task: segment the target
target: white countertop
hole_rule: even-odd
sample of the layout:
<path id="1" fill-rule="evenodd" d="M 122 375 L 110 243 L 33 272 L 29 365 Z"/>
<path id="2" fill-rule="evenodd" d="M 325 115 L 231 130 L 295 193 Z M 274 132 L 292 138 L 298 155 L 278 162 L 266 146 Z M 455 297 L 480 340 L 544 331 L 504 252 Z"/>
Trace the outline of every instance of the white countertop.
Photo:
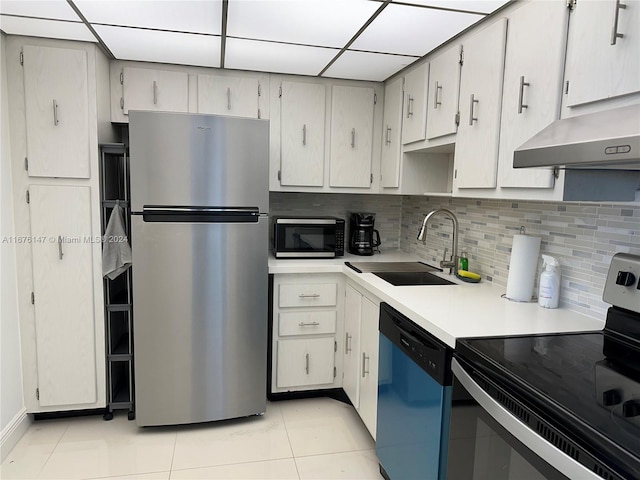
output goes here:
<path id="1" fill-rule="evenodd" d="M 505 292 L 506 288 L 483 281 L 477 284 L 465 283 L 448 274 L 438 274 L 459 285 L 429 286 L 394 286 L 371 273 L 359 273 L 344 265 L 344 261 L 355 262 L 373 262 L 422 261 L 417 257 L 401 252 L 385 252 L 372 256 L 347 255 L 336 259 L 269 259 L 269 273 L 275 274 L 294 273 L 344 273 L 348 278 L 411 319 L 418 325 L 453 348 L 457 338 L 529 334 L 560 333 L 583 331 L 598 331 L 604 329 L 604 319 L 596 319 L 563 308 L 545 309 L 538 306 L 537 302 L 523 303 L 510 301 L 501 297 Z"/>

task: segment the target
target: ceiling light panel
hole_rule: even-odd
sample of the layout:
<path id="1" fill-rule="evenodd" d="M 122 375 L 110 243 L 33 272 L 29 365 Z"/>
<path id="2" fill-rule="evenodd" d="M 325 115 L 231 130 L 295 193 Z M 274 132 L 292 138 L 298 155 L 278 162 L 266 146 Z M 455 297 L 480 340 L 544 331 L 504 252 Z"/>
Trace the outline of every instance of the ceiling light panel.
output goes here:
<path id="1" fill-rule="evenodd" d="M 8 16 L 9 15 L 0 15 L 0 29 L 10 35 L 20 35 L 69 40 L 95 42 L 97 41 L 95 37 L 91 32 L 83 23 L 32 18 Z"/>
<path id="2" fill-rule="evenodd" d="M 307 45 L 337 47 L 342 48 L 357 32 L 381 5 L 382 3 L 366 0 L 229 0 L 227 32 L 228 36 L 303 44 Z"/>
<path id="3" fill-rule="evenodd" d="M 40 18 L 49 19 L 81 21 L 81 20 L 66 0 L 34 0 L 30 1 L 20 0 L 2 0 L 0 3 L 0 13 L 5 14 L 17 15 Z"/>
<path id="4" fill-rule="evenodd" d="M 76 5 L 89 22 L 108 25 L 150 28 L 183 32 L 203 33 L 219 35 L 221 32 L 222 0 L 164 0 L 160 1 L 140 0 L 133 1 L 113 0 L 74 0 Z"/>
<path id="5" fill-rule="evenodd" d="M 394 2 L 400 2 L 415 5 L 419 5 L 443 8 L 473 12 L 490 13 L 494 11 L 510 1 L 511 0 L 394 0 Z"/>
<path id="6" fill-rule="evenodd" d="M 215 36 L 161 31 L 96 25 L 95 30 L 117 59 L 199 66 L 214 67 L 220 67 L 220 37 Z"/>
<path id="7" fill-rule="evenodd" d="M 263 71 L 268 72 L 307 75 L 317 75 L 335 56 L 340 51 L 336 49 L 305 46 L 231 38 L 227 38 L 225 54 L 225 68 Z"/>
<path id="8" fill-rule="evenodd" d="M 453 12 L 412 6 L 389 4 L 351 46 L 352 49 L 376 52 L 423 56 L 450 38 L 484 17 L 480 15 Z"/>
<path id="9" fill-rule="evenodd" d="M 356 80 L 383 81 L 398 71 L 417 60 L 420 57 L 413 57 L 365 52 L 351 51 L 345 51 L 327 70 L 322 77 L 328 77 L 352 79 Z"/>

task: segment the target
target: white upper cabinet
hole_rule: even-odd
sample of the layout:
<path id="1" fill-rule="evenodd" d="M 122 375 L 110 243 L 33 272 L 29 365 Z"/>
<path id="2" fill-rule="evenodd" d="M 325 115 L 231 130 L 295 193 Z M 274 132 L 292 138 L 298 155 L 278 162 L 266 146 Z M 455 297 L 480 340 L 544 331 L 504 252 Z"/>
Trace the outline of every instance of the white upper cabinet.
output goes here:
<path id="1" fill-rule="evenodd" d="M 423 63 L 405 75 L 404 80 L 404 120 L 402 126 L 402 143 L 407 144 L 425 139 L 426 131 L 426 116 L 427 112 L 426 108 L 429 72 L 429 63 Z"/>
<path id="2" fill-rule="evenodd" d="M 90 150 L 87 54 L 85 50 L 77 50 L 25 45 L 23 49 L 24 81 L 26 117 L 26 136 L 28 175 L 34 177 L 90 178 Z"/>
<path id="3" fill-rule="evenodd" d="M 375 93 L 373 88 L 344 86 L 332 86 L 332 93 L 331 137 L 329 183 L 329 187 L 347 187 L 370 188 L 372 181 L 372 158 L 373 126 Z"/>
<path id="4" fill-rule="evenodd" d="M 130 67 L 124 67 L 122 80 L 123 84 L 123 98 L 122 107 L 124 115 L 128 115 L 129 110 L 143 110 L 175 112 L 188 112 L 188 92 L 189 88 L 188 74 L 184 72 L 155 70 L 151 69 Z"/>
<path id="5" fill-rule="evenodd" d="M 454 163 L 455 172 L 454 188 L 496 188 L 502 92 L 507 20 L 503 18 L 485 28 L 464 42 L 464 52 L 460 91 L 460 124 L 457 131 Z"/>
<path id="6" fill-rule="evenodd" d="M 400 164 L 402 152 L 401 147 L 401 134 L 403 99 L 403 78 L 398 78 L 385 86 L 384 107 L 383 133 L 381 159 L 381 186 L 384 188 L 395 188 L 399 187 Z"/>
<path id="7" fill-rule="evenodd" d="M 559 118 L 563 76 L 564 49 L 559 47 L 565 44 L 569 11 L 564 1 L 557 0 L 546 2 L 532 2 L 526 3 L 510 15 L 506 53 L 499 153 L 499 178 L 498 183 L 501 187 L 550 188 L 555 186 L 551 168 L 513 169 L 513 151 L 554 121 Z M 539 35 L 541 25 L 545 26 L 543 35 Z M 532 38 L 536 38 L 535 43 L 530 42 Z"/>
<path id="8" fill-rule="evenodd" d="M 578 0 L 570 16 L 569 37 L 565 79 L 568 83 L 567 106 L 573 106 L 636 92 L 640 91 L 640 0 Z"/>
<path id="9" fill-rule="evenodd" d="M 281 117 L 280 121 L 281 143 L 280 184 L 284 186 L 322 186 L 324 181 L 325 110 L 325 103 L 326 87 L 322 84 L 282 82 L 281 91 Z"/>
<path id="10" fill-rule="evenodd" d="M 456 117 L 458 110 L 458 102 L 460 73 L 461 45 L 455 45 L 430 60 L 429 85 L 427 109 L 427 115 L 426 138 L 431 139 L 456 133 L 457 127 Z"/>
<path id="11" fill-rule="evenodd" d="M 260 86 L 258 78 L 253 78 L 217 75 L 197 75 L 197 103 L 198 113 L 214 114 L 238 117 L 259 118 L 259 92 Z"/>

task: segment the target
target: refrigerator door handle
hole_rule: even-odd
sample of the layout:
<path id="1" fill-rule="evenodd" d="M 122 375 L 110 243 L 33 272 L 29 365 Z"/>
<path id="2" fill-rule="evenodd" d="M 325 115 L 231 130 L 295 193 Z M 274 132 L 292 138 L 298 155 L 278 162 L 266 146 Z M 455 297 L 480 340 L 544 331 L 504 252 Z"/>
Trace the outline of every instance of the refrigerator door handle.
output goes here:
<path id="1" fill-rule="evenodd" d="M 260 211 L 257 207 L 209 207 L 187 206 L 143 206 L 143 214 L 166 213 L 215 213 L 238 212 L 247 212 L 251 213 Z"/>
<path id="2" fill-rule="evenodd" d="M 257 207 L 186 207 L 144 206 L 141 213 L 145 222 L 180 222 L 191 223 L 195 222 L 202 223 L 254 223 L 258 222 L 261 215 Z"/>

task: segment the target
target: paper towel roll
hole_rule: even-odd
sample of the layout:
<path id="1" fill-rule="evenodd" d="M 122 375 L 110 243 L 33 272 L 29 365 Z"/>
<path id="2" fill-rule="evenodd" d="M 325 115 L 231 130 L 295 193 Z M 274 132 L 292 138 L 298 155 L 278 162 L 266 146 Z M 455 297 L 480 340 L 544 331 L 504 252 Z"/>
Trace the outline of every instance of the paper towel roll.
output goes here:
<path id="1" fill-rule="evenodd" d="M 507 283 L 506 296 L 509 300 L 525 302 L 531 301 L 537 268 L 538 259 L 540 248 L 540 237 L 536 237 L 522 234 L 516 234 L 513 238 L 512 249 Z"/>

